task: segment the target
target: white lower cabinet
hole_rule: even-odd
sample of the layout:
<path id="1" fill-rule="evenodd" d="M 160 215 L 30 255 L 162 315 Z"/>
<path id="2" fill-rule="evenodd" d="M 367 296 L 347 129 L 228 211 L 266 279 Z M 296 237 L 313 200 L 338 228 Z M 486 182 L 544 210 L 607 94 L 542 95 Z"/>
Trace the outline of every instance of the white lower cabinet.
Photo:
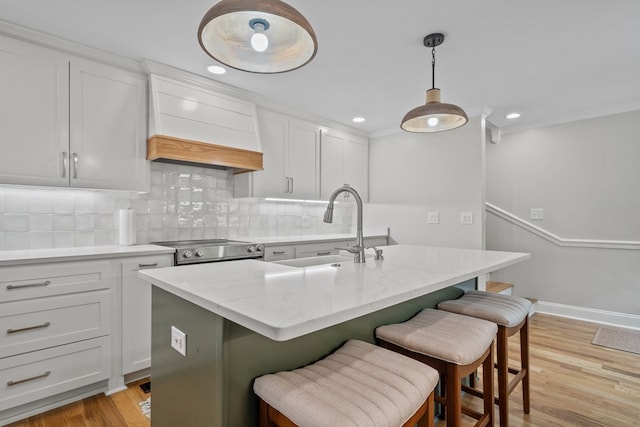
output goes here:
<path id="1" fill-rule="evenodd" d="M 322 242 L 302 243 L 294 245 L 290 244 L 284 244 L 280 245 L 271 243 L 265 245 L 265 252 L 264 261 L 278 261 L 292 259 L 332 255 L 338 254 L 341 248 L 345 248 L 348 244 L 355 245 L 355 237 L 350 239 L 341 239 Z M 384 236 L 365 237 L 365 246 L 383 246 L 388 245 L 388 238 Z"/>
<path id="2" fill-rule="evenodd" d="M 0 425 L 11 415 L 12 408 L 109 379 L 112 373 L 112 329 L 116 272 L 113 261 L 88 261 L 44 263 L 0 268 L 0 330 L 4 331 L 0 345 Z"/>
<path id="3" fill-rule="evenodd" d="M 0 359 L 0 411 L 31 402 L 71 390 L 109 378 L 110 374 L 111 349 L 109 336 L 97 338 L 49 348 Z M 2 424 L 2 417 L 0 412 L 0 424 Z"/>
<path id="4" fill-rule="evenodd" d="M 122 294 L 122 371 L 123 375 L 149 368 L 151 363 L 151 284 L 139 278 L 138 273 L 139 269 L 167 267 L 172 265 L 172 255 L 160 255 L 131 258 L 121 262 Z"/>

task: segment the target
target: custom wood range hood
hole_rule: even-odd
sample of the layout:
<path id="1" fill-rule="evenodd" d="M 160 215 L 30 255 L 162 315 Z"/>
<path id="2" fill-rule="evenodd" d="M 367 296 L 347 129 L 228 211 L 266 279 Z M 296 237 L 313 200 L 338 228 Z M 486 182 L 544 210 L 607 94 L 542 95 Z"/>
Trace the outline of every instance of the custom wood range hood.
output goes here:
<path id="1" fill-rule="evenodd" d="M 150 88 L 149 137 L 147 141 L 147 160 L 195 164 L 200 166 L 232 168 L 235 174 L 263 169 L 263 158 L 261 142 L 259 136 L 255 104 L 216 92 L 202 85 L 199 77 L 187 80 L 149 73 Z"/>

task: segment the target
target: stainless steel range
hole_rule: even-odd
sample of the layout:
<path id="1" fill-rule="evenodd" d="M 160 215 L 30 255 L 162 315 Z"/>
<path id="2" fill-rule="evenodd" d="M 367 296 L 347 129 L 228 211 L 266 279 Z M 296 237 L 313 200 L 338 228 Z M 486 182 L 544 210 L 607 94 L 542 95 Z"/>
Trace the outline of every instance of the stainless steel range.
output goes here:
<path id="1" fill-rule="evenodd" d="M 222 239 L 213 239 L 209 240 L 168 241 L 162 242 L 153 242 L 157 245 L 175 248 L 174 265 L 179 265 L 247 259 L 262 259 L 264 256 L 264 245 L 255 243 Z"/>

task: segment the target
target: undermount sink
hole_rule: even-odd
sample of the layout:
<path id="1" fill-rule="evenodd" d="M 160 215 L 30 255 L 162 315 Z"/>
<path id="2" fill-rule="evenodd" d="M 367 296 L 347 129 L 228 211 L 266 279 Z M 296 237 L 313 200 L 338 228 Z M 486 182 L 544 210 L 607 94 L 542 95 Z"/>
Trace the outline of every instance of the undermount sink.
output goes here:
<path id="1" fill-rule="evenodd" d="M 300 268 L 321 265 L 353 261 L 353 256 L 333 255 L 328 255 L 322 256 L 294 259 L 279 261 L 275 261 L 272 263 L 279 264 L 294 267 Z"/>

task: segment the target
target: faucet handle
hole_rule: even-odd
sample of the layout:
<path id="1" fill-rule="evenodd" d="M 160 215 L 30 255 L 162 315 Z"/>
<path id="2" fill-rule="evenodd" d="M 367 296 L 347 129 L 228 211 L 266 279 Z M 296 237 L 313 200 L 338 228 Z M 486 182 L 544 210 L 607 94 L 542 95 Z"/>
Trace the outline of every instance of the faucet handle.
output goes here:
<path id="1" fill-rule="evenodd" d="M 356 245 L 347 245 L 347 247 L 335 247 L 336 250 L 344 250 L 349 252 L 350 253 L 355 254 L 361 251 L 362 249 L 360 246 Z"/>
<path id="2" fill-rule="evenodd" d="M 381 260 L 384 258 L 383 255 L 383 250 L 381 249 L 379 249 L 373 246 L 372 246 L 365 248 L 367 249 L 374 249 L 375 253 L 374 261 L 375 260 Z"/>

